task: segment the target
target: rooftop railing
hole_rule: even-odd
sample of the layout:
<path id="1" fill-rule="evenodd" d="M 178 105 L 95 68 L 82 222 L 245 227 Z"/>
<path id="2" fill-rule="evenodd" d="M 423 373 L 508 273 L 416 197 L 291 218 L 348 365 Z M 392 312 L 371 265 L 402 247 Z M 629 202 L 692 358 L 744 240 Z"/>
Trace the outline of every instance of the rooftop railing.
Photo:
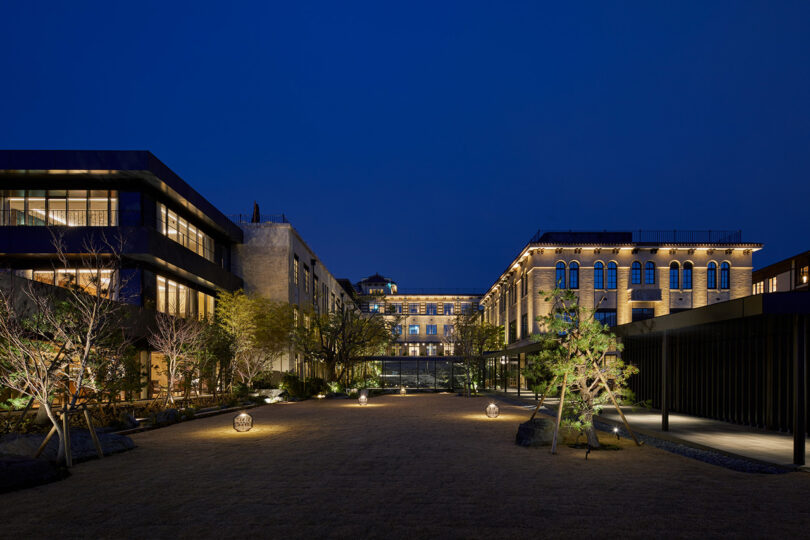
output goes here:
<path id="1" fill-rule="evenodd" d="M 535 243 L 546 242 L 550 243 L 617 244 L 635 243 L 640 244 L 737 244 L 742 243 L 742 230 L 644 230 L 640 229 L 632 231 L 609 231 L 563 230 L 545 231 L 539 230 L 530 238 L 529 243 Z"/>
<path id="2" fill-rule="evenodd" d="M 254 221 L 252 214 L 237 214 L 228 216 L 233 222 L 238 224 L 253 223 L 273 223 L 288 224 L 290 223 L 285 214 L 260 214 L 258 222 Z"/>

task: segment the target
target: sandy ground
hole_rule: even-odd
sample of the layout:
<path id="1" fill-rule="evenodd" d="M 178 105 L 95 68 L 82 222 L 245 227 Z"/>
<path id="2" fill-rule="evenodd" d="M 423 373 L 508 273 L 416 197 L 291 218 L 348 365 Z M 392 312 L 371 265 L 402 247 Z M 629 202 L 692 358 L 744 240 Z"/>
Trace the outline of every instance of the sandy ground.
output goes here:
<path id="1" fill-rule="evenodd" d="M 594 452 L 586 462 L 583 451 L 563 446 L 555 457 L 545 448 L 521 448 L 513 443 L 518 423 L 529 416 L 526 410 L 503 404 L 501 417 L 488 420 L 483 414 L 486 398 L 465 399 L 447 394 L 373 397 L 366 408 L 347 400 L 327 400 L 265 406 L 251 410 L 257 427 L 240 435 L 231 428 L 231 415 L 208 418 L 136 435 L 137 450 L 76 466 L 71 477 L 62 482 L 0 496 L 0 537 L 125 538 L 309 538 L 332 537 L 359 538 L 443 537 L 466 538 L 591 537 L 695 537 L 718 536 L 779 537 L 805 535 L 810 527 L 810 474 L 754 475 L 727 470 L 649 447 L 638 448 L 622 440 L 623 450 Z"/>

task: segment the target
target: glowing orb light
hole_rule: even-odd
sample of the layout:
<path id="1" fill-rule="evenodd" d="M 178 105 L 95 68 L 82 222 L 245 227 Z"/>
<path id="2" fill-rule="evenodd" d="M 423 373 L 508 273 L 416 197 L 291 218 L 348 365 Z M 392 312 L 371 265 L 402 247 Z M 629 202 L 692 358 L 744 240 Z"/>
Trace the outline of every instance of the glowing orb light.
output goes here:
<path id="1" fill-rule="evenodd" d="M 406 387 L 404 386 L 402 386 L 399 391 L 400 395 L 405 395 L 407 392 Z"/>
<path id="2" fill-rule="evenodd" d="M 367 395 L 363 394 L 361 394 L 358 399 L 358 403 L 362 406 L 367 405 L 368 401 L 368 399 Z"/>
<path id="3" fill-rule="evenodd" d="M 489 403 L 485 409 L 486 416 L 490 418 L 497 418 L 499 415 L 499 406 L 494 402 Z"/>
<path id="4" fill-rule="evenodd" d="M 249 413 L 243 412 L 234 417 L 233 422 L 233 428 L 238 432 L 246 432 L 250 430 L 253 426 L 253 418 Z"/>

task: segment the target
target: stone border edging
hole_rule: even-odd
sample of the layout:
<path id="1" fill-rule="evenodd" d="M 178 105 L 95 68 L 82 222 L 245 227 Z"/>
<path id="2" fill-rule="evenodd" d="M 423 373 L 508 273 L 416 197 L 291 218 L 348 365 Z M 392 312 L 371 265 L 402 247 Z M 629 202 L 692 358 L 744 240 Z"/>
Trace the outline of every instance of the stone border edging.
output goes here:
<path id="1" fill-rule="evenodd" d="M 233 407 L 211 411 L 202 412 L 195 414 L 193 418 L 189 419 L 185 419 L 180 422 L 176 422 L 172 424 L 164 425 L 152 425 L 112 432 L 111 433 L 122 435 L 127 435 L 168 427 L 183 422 L 191 421 L 212 416 L 223 414 L 240 410 L 251 409 L 260 406 L 259 404 L 252 403 L 249 405 Z"/>

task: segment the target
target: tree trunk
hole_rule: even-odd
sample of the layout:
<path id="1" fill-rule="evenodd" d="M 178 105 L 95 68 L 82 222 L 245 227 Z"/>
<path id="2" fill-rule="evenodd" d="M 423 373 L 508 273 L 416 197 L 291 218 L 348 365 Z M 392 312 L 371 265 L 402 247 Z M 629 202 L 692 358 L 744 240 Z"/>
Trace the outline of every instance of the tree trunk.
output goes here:
<path id="1" fill-rule="evenodd" d="M 586 409 L 583 415 L 583 418 L 588 425 L 585 429 L 588 445 L 592 448 L 599 448 L 600 444 L 598 438 L 596 429 L 593 424 L 593 414 L 594 410 L 593 397 L 586 391 L 581 392 L 581 396 L 586 405 Z"/>
<path id="2" fill-rule="evenodd" d="M 49 405 L 44 405 L 40 403 L 40 409 L 45 409 L 48 418 L 56 429 L 58 440 L 58 446 L 56 462 L 60 463 L 65 461 L 65 434 L 60 421 L 54 414 Z"/>

